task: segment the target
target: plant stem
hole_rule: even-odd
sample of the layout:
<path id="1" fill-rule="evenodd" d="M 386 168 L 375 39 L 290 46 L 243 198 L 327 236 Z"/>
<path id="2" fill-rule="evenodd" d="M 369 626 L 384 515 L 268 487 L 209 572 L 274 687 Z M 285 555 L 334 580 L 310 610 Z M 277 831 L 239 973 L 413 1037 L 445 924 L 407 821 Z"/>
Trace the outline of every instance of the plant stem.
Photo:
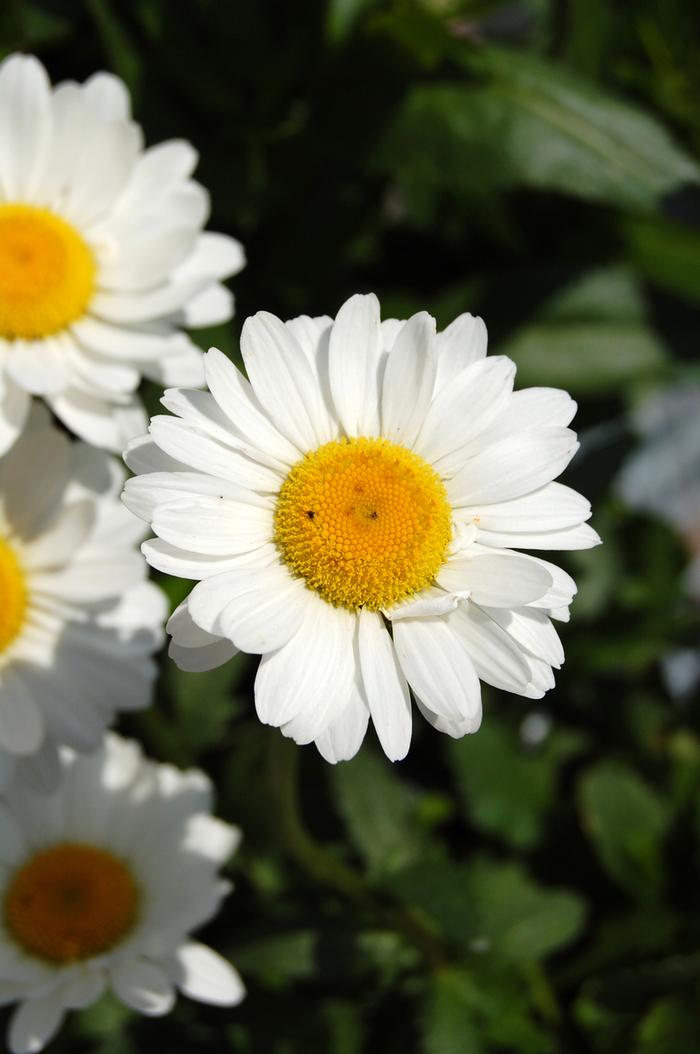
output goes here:
<path id="1" fill-rule="evenodd" d="M 300 867 L 317 882 L 337 892 L 350 901 L 367 909 L 383 924 L 401 933 L 424 955 L 430 966 L 437 969 L 446 965 L 446 956 L 438 939 L 418 915 L 400 905 L 386 906 L 378 902 L 362 876 L 337 859 L 313 839 L 304 825 L 299 804 L 298 787 L 299 749 L 289 740 L 276 732 L 269 737 L 268 770 L 268 783 L 282 844 Z"/>

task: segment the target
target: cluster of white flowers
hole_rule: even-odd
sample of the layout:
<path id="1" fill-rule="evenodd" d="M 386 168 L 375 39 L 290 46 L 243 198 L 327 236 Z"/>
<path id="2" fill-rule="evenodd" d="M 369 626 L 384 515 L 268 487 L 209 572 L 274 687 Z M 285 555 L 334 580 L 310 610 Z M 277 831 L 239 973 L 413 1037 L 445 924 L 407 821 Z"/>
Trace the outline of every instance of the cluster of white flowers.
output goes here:
<path id="1" fill-rule="evenodd" d="M 230 236 L 201 231 L 209 213 L 206 192 L 190 178 L 197 155 L 179 140 L 144 150 L 123 83 L 107 73 L 52 89 L 41 64 L 15 55 L 0 66 L 0 1003 L 17 1003 L 8 1034 L 13 1054 L 42 1050 L 70 1008 L 86 1007 L 109 985 L 126 1004 L 149 1015 L 168 1012 L 177 988 L 196 999 L 233 1006 L 244 992 L 232 967 L 188 935 L 215 912 L 229 885 L 216 876 L 234 849 L 238 831 L 210 816 L 210 783 L 204 775 L 146 761 L 136 745 L 105 732 L 119 712 L 149 705 L 166 610 L 138 548 L 148 522 L 156 536 L 141 546 L 153 568 L 197 583 L 169 620 L 170 655 L 183 670 L 202 671 L 224 663 L 239 651 L 262 654 L 254 688 L 257 716 L 300 744 L 314 742 L 329 763 L 353 757 L 371 720 L 385 754 L 396 761 L 409 751 L 412 697 L 428 723 L 456 738 L 477 730 L 481 720 L 480 681 L 535 699 L 552 687 L 564 653 L 551 619 L 566 620 L 576 587 L 569 575 L 547 560 L 514 551 L 582 548 L 597 544 L 586 499 L 555 481 L 578 448 L 570 423 L 577 407 L 565 392 L 545 388 L 513 391 L 515 365 L 504 357 L 487 357 L 484 322 L 465 313 L 440 334 L 429 314 L 382 321 L 375 296 L 351 296 L 335 317 L 280 319 L 263 312 L 246 321 L 240 342 L 248 378 L 214 348 L 204 357 L 183 330 L 231 318 L 232 296 L 220 282 L 244 266 L 243 250 Z M 136 392 L 143 376 L 165 386 L 166 414 L 146 423 Z M 125 473 L 111 453 L 124 450 L 133 475 L 119 501 Z"/>

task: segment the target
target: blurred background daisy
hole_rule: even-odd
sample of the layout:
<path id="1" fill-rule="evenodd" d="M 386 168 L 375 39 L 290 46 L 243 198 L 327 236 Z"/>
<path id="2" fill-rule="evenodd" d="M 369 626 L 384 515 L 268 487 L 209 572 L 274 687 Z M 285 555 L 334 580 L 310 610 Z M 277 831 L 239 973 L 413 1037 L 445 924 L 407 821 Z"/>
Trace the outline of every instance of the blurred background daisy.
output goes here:
<path id="1" fill-rule="evenodd" d="M 233 314 L 232 294 L 219 282 L 240 270 L 244 263 L 242 246 L 229 236 L 202 231 L 210 211 L 206 189 L 189 178 L 197 162 L 196 150 L 186 141 L 172 140 L 145 150 L 141 128 L 131 119 L 128 89 L 117 76 L 97 72 L 84 85 L 66 81 L 52 90 L 45 69 L 34 56 L 13 55 L 0 65 L 0 449 L 10 444 L 26 418 L 31 395 L 42 396 L 65 425 L 88 442 L 118 452 L 138 430 L 142 416 L 136 391 L 143 375 L 163 384 L 201 382 L 201 353 L 181 328 L 221 322 Z"/>

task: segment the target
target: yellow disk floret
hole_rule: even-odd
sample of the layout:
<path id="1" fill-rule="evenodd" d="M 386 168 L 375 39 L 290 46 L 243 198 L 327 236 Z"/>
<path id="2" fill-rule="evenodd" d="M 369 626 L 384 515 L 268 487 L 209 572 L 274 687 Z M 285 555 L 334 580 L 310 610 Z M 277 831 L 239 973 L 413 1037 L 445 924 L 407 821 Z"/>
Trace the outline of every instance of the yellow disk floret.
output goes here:
<path id="1" fill-rule="evenodd" d="M 15 554 L 10 546 L 0 538 L 0 656 L 18 635 L 24 622 L 27 606 L 27 593 L 24 574 Z"/>
<path id="2" fill-rule="evenodd" d="M 87 844 L 65 843 L 36 853 L 14 874 L 6 895 L 4 909 L 5 925 L 12 938 L 30 955 L 59 964 L 80 961 L 105 952 L 116 945 L 132 928 L 137 919 L 140 897 L 139 890 L 129 867 L 112 853 Z"/>
<path id="3" fill-rule="evenodd" d="M 38 339 L 58 332 L 83 314 L 93 292 L 96 266 L 93 254 L 79 233 L 70 225 L 49 210 L 27 205 L 0 205 L 0 338 Z"/>
<path id="4" fill-rule="evenodd" d="M 426 460 L 407 449 L 384 439 L 358 438 L 333 441 L 306 455 L 292 467 L 279 492 L 275 515 L 275 541 L 289 569 L 330 604 L 353 610 L 363 606 L 376 610 L 390 607 L 431 584 L 445 559 L 451 535 L 451 510 L 444 484 Z"/>

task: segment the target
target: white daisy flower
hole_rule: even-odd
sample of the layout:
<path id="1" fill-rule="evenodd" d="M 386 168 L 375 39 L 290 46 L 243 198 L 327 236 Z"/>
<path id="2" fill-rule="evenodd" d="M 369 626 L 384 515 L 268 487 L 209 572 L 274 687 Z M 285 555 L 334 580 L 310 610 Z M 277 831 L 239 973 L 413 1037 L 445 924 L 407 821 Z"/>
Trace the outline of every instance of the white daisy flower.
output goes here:
<path id="1" fill-rule="evenodd" d="M 0 460 L 0 747 L 0 786 L 8 779 L 8 768 L 19 768 L 30 779 L 50 787 L 58 775 L 57 743 L 67 744 L 82 752 L 94 750 L 117 712 L 148 706 L 156 669 L 151 655 L 161 644 L 167 604 L 161 590 L 146 580 L 147 568 L 138 548 L 145 529 L 118 500 L 125 472 L 110 455 L 67 438 L 49 423 L 46 408 L 36 404 L 23 434 Z"/>
<path id="2" fill-rule="evenodd" d="M 145 759 L 137 743 L 109 734 L 96 754 L 81 757 L 68 750 L 61 751 L 62 778 L 58 792 L 48 799 L 16 783 L 0 800 L 0 1003 L 18 1003 L 8 1029 L 8 1045 L 13 1054 L 32 1054 L 42 1049 L 59 1028 L 67 1010 L 88 1007 L 109 987 L 126 1005 L 146 1015 L 166 1015 L 174 1005 L 177 990 L 202 1002 L 226 1006 L 239 1003 L 245 992 L 235 969 L 211 949 L 189 939 L 189 934 L 213 916 L 232 886 L 216 873 L 234 851 L 239 840 L 239 830 L 211 817 L 211 783 L 201 771 L 183 771 Z"/>
<path id="3" fill-rule="evenodd" d="M 334 319 L 301 317 L 286 323 L 263 311 L 245 322 L 240 342 L 249 382 L 215 349 L 204 361 L 209 392 L 169 390 L 162 401 L 176 416 L 154 417 L 149 435 L 133 443 L 126 459 L 139 477 L 128 481 L 124 499 L 132 510 L 151 523 L 157 538 L 141 547 L 154 568 L 199 581 L 170 621 L 171 655 L 186 670 L 218 665 L 238 650 L 263 654 L 255 685 L 257 715 L 300 743 L 314 741 L 329 762 L 354 756 L 371 717 L 383 748 L 391 760 L 405 756 L 411 736 L 410 686 L 421 713 L 438 729 L 456 737 L 477 730 L 481 719 L 480 681 L 535 699 L 554 685 L 552 670 L 563 662 L 563 650 L 549 617 L 565 619 L 576 587 L 569 575 L 547 561 L 513 552 L 512 547 L 547 550 L 585 548 L 600 541 L 588 525 L 589 502 L 554 480 L 577 450 L 576 434 L 567 428 L 576 406 L 565 392 L 543 388 L 513 392 L 515 365 L 505 357 L 486 358 L 486 331 L 482 321 L 464 314 L 439 335 L 429 314 L 380 323 L 378 300 L 373 295 L 352 297 Z"/>
<path id="4" fill-rule="evenodd" d="M 232 297 L 219 281 L 238 272 L 245 262 L 241 244 L 222 234 L 201 231 L 210 211 L 206 190 L 190 178 L 198 157 L 188 142 L 175 140 L 144 150 L 141 128 L 130 119 L 130 100 L 124 83 L 108 73 L 98 73 L 82 85 L 66 81 L 52 90 L 45 70 L 36 58 L 14 55 L 0 64 L 0 452 L 14 441 L 28 412 L 31 393 L 42 396 L 70 430 L 94 445 L 121 452 L 127 440 L 145 429 L 145 421 L 136 390 L 143 375 L 161 384 L 199 385 L 203 382 L 201 352 L 180 329 L 222 322 L 233 315 Z"/>

